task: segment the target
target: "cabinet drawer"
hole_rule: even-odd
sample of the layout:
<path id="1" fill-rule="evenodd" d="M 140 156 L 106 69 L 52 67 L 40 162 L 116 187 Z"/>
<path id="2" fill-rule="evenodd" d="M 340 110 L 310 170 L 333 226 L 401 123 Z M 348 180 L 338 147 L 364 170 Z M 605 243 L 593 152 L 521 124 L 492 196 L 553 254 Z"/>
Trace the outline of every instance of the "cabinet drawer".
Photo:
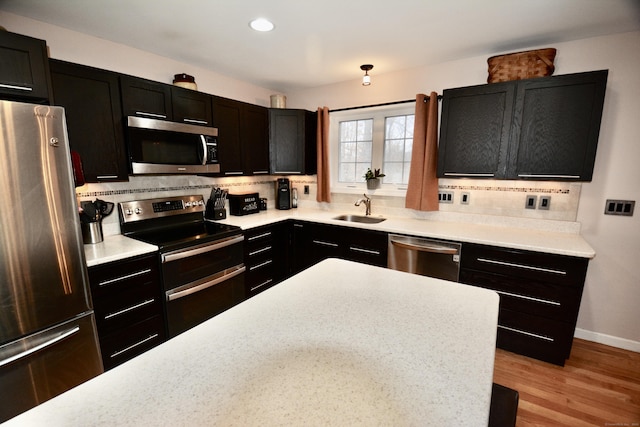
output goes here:
<path id="1" fill-rule="evenodd" d="M 101 337 L 100 343 L 104 366 L 105 370 L 112 368 L 156 346 L 164 341 L 165 334 L 164 325 L 161 316 L 155 316 L 134 324 L 124 330 Z"/>
<path id="2" fill-rule="evenodd" d="M 570 286 L 581 289 L 584 283 L 588 263 L 588 259 L 559 255 L 548 254 L 536 252 L 471 244 L 464 244 L 462 249 L 461 268 L 496 273 L 512 277 Z"/>
<path id="3" fill-rule="evenodd" d="M 575 328 L 572 324 L 555 321 L 523 313 L 519 313 L 501 308 L 499 314 L 497 340 L 497 346 L 503 349 L 532 357 L 555 364 L 563 365 L 570 354 L 572 340 Z"/>
<path id="4" fill-rule="evenodd" d="M 581 290 L 570 287 L 560 286 L 533 280 L 516 280 L 512 278 L 496 274 L 463 269 L 460 273 L 460 282 L 493 290 L 500 294 L 500 307 L 506 309 L 537 315 L 560 321 L 575 322 L 578 313 Z"/>
<path id="5" fill-rule="evenodd" d="M 162 310 L 162 304 L 157 291 L 157 284 L 152 282 L 149 282 L 133 286 L 116 294 L 107 298 L 96 298 L 94 301 L 94 308 L 96 319 L 96 325 L 101 333 L 107 333 L 125 327 L 143 319 L 159 314 Z"/>
<path id="6" fill-rule="evenodd" d="M 346 257 L 350 260 L 377 266 L 387 267 L 387 254 L 386 241 L 384 248 L 375 247 L 370 245 L 358 243 L 349 243 L 347 246 L 347 252 Z"/>

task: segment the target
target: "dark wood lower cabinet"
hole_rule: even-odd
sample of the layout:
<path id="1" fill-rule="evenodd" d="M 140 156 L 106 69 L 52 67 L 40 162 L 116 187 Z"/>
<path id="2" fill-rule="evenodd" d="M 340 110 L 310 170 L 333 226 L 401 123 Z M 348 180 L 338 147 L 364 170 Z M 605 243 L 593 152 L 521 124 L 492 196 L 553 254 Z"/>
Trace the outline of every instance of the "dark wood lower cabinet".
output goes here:
<path id="1" fill-rule="evenodd" d="M 253 228 L 245 231 L 245 264 L 246 270 L 245 281 L 246 298 L 252 297 L 285 279 L 288 275 L 287 249 L 289 244 L 289 223 L 279 223 L 272 225 Z"/>
<path id="2" fill-rule="evenodd" d="M 88 268 L 93 303 L 104 368 L 108 370 L 162 343 L 166 338 L 157 254 L 140 256 Z"/>
<path id="3" fill-rule="evenodd" d="M 570 354 L 588 263 L 588 259 L 472 244 L 463 244 L 461 261 L 460 282 L 493 290 L 500 294 L 500 307 L 497 343 L 498 347 L 555 364 L 563 365 Z"/>

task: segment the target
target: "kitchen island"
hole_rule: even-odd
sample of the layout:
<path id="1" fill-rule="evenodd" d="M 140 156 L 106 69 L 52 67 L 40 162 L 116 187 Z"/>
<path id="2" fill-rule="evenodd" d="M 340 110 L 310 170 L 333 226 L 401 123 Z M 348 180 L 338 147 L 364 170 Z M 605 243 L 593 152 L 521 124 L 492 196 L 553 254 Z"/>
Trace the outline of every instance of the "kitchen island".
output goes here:
<path id="1" fill-rule="evenodd" d="M 158 425 L 453 425 L 485 426 L 490 406 L 499 296 L 492 291 L 337 259 L 328 259 L 157 347 L 9 421 L 7 425 L 87 426 Z"/>

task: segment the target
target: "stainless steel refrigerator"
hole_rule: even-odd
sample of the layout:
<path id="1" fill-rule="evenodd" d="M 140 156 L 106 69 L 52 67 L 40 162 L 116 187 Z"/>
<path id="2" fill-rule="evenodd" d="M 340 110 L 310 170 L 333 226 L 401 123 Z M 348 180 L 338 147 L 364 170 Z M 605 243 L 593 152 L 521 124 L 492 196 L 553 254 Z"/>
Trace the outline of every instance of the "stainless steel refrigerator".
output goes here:
<path id="1" fill-rule="evenodd" d="M 60 107 L 0 101 L 0 256 L 0 397 L 0 423 L 101 373 L 102 365 L 92 308 L 75 195 L 64 109 Z"/>

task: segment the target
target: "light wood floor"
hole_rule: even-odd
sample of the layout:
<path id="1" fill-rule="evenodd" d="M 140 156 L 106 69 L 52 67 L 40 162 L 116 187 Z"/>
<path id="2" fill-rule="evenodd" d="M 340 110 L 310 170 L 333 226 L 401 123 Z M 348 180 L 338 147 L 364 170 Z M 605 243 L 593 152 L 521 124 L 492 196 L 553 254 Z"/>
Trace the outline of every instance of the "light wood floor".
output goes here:
<path id="1" fill-rule="evenodd" d="M 518 390 L 520 399 L 516 427 L 541 426 L 640 426 L 640 354 L 575 338 L 571 355 L 564 367 L 557 366 L 497 349 L 495 363 L 494 382 Z"/>

